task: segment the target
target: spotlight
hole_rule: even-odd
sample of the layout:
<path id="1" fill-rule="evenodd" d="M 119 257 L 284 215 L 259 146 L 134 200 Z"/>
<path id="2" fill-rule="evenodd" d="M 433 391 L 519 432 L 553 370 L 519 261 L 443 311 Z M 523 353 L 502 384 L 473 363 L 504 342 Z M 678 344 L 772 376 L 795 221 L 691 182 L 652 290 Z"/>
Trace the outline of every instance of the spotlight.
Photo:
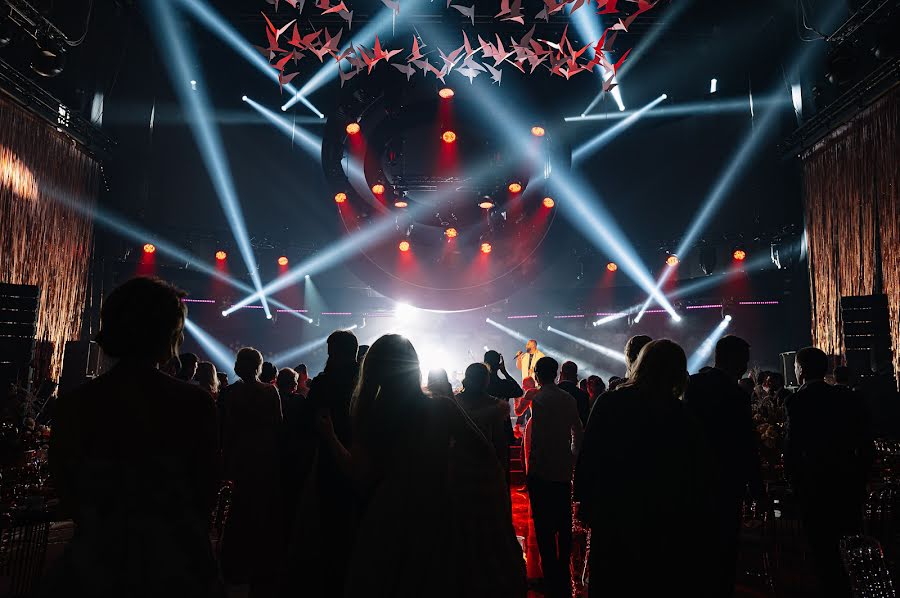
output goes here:
<path id="1" fill-rule="evenodd" d="M 452 227 L 446 229 L 444 235 L 449 239 L 453 239 L 457 237 L 458 235 L 458 230 Z"/>
<path id="2" fill-rule="evenodd" d="M 442 133 L 442 138 L 443 142 L 449 144 L 454 143 L 457 137 L 454 131 L 449 130 Z"/>
<path id="3" fill-rule="evenodd" d="M 611 272 L 615 272 L 619 269 L 618 268 L 617 264 L 614 262 L 609 262 L 606 266 L 607 271 Z"/>
<path id="4" fill-rule="evenodd" d="M 522 185 L 517 182 L 513 182 L 508 185 L 508 190 L 512 193 L 518 193 L 522 191 Z"/>
<path id="5" fill-rule="evenodd" d="M 404 240 L 399 243 L 398 248 L 401 252 L 407 252 L 409 251 L 411 246 L 409 242 L 410 241 Z"/>
<path id="6" fill-rule="evenodd" d="M 747 255 L 746 251 L 742 249 L 738 248 L 733 251 L 732 257 L 736 261 L 743 261 L 746 259 Z"/>
<path id="7" fill-rule="evenodd" d="M 732 316 L 729 314 L 727 314 L 724 316 L 724 320 L 728 322 L 732 321 Z"/>
<path id="8" fill-rule="evenodd" d="M 339 204 L 345 203 L 347 199 L 347 195 L 343 192 L 338 192 L 334 197 L 334 201 Z"/>
<path id="9" fill-rule="evenodd" d="M 555 204 L 555 201 L 550 197 L 545 197 L 542 202 L 543 206 L 549 209 L 549 208 L 553 208 Z"/>
<path id="10" fill-rule="evenodd" d="M 191 80 L 190 83 L 191 89 L 194 91 L 196 91 L 197 87 L 197 81 L 195 80 Z"/>
<path id="11" fill-rule="evenodd" d="M 288 258 L 286 256 L 282 256 L 277 259 L 278 266 L 287 266 L 289 262 Z"/>
<path id="12" fill-rule="evenodd" d="M 491 253 L 492 249 L 492 245 L 487 242 L 483 242 L 480 247 L 480 251 L 484 254 L 488 254 Z"/>
<path id="13" fill-rule="evenodd" d="M 670 267 L 674 267 L 678 265 L 680 260 L 679 259 L 676 255 L 672 254 L 670 254 L 666 259 L 665 261 L 666 265 Z"/>
<path id="14" fill-rule="evenodd" d="M 241 98 L 241 99 L 243 102 L 247 102 L 248 100 L 248 96 L 244 95 Z"/>
<path id="15" fill-rule="evenodd" d="M 446 99 L 452 98 L 455 94 L 454 89 L 446 87 L 441 89 L 440 89 L 438 93 L 441 98 Z"/>
<path id="16" fill-rule="evenodd" d="M 709 93 L 714 95 L 717 91 L 717 80 L 716 78 L 712 78 L 710 82 L 710 89 Z"/>
<path id="17" fill-rule="evenodd" d="M 215 259 L 218 261 L 222 261 L 226 260 L 227 256 L 226 252 L 222 250 L 220 250 L 215 253 Z"/>
<path id="18" fill-rule="evenodd" d="M 404 208 L 408 207 L 408 203 L 407 202 L 402 200 L 397 200 L 399 201 L 395 201 L 394 206 L 397 208 Z"/>
<path id="19" fill-rule="evenodd" d="M 310 275 L 308 274 L 307 274 L 303 277 L 306 279 L 310 279 Z"/>
<path id="20" fill-rule="evenodd" d="M 148 243 L 143 246 L 143 252 L 147 254 L 151 254 L 155 253 L 156 249 L 155 245 L 151 244 L 152 243 Z"/>
<path id="21" fill-rule="evenodd" d="M 48 78 L 55 77 L 61 73 L 65 67 L 66 61 L 64 50 L 62 48 L 42 47 L 39 41 L 33 51 L 31 66 L 32 70 L 39 75 Z"/>
<path id="22" fill-rule="evenodd" d="M 492 201 L 486 200 L 479 203 L 478 206 L 483 209 L 490 209 L 494 207 L 494 203 Z"/>
<path id="23" fill-rule="evenodd" d="M 532 126 L 531 131 L 532 135 L 538 137 L 543 137 L 545 134 L 545 130 L 543 127 L 539 126 Z"/>
<path id="24" fill-rule="evenodd" d="M 349 135 L 355 135 L 359 133 L 361 129 L 360 124 L 353 122 L 348 124 L 345 128 L 346 133 Z"/>
<path id="25" fill-rule="evenodd" d="M 373 185 L 371 189 L 374 194 L 377 195 L 382 195 L 385 191 L 385 186 L 379 183 L 374 185 Z"/>

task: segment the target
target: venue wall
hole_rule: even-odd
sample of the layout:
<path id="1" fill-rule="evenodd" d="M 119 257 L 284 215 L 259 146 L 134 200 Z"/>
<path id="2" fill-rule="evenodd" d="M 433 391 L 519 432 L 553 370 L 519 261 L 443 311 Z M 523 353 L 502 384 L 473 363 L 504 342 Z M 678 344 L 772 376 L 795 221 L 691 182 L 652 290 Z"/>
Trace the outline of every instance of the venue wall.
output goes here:
<path id="1" fill-rule="evenodd" d="M 804 155 L 805 214 L 809 247 L 812 314 L 812 336 L 816 345 L 828 354 L 839 355 L 844 353 L 840 316 L 840 297 L 884 293 L 888 298 L 893 354 L 895 371 L 900 371 L 900 165 L 900 85 L 896 87 L 851 121 L 832 133 Z"/>
<path id="2" fill-rule="evenodd" d="M 56 380 L 61 372 L 65 341 L 79 338 L 87 288 L 93 231 L 92 220 L 89 215 L 96 199 L 99 179 L 99 164 L 46 122 L 35 117 L 17 105 L 0 97 L 0 282 L 36 285 L 40 288 L 40 308 L 36 334 L 38 342 L 35 363 L 40 378 L 47 376 Z M 89 210 L 73 208 L 71 202 Z"/>

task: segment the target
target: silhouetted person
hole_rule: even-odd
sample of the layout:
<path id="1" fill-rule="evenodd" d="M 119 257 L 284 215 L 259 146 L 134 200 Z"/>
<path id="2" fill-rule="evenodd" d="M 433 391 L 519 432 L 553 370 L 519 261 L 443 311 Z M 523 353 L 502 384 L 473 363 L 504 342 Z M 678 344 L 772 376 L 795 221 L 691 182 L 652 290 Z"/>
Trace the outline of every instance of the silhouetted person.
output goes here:
<path id="1" fill-rule="evenodd" d="M 452 399 L 454 395 L 452 387 L 446 370 L 439 368 L 435 368 L 428 371 L 426 386 L 432 397 L 439 397 Z"/>
<path id="2" fill-rule="evenodd" d="M 59 577 L 45 586 L 51 595 L 108 597 L 215 596 L 216 570 L 209 541 L 209 519 L 218 488 L 216 416 L 212 400 L 202 389 L 159 372 L 158 367 L 173 358 L 182 342 L 186 310 L 182 300 L 186 294 L 157 279 L 135 278 L 115 289 L 103 302 L 97 343 L 108 357 L 119 360 L 110 370 L 57 400 L 49 463 L 63 512 L 76 522 L 75 534 L 59 564 Z"/>
<path id="3" fill-rule="evenodd" d="M 626 361 L 626 372 L 624 378 L 610 377 L 608 387 L 610 391 L 615 389 L 619 385 L 625 382 L 631 375 L 631 371 L 637 361 L 641 350 L 652 341 L 651 337 L 644 335 L 635 335 L 628 339 L 624 348 L 624 354 Z"/>
<path id="4" fill-rule="evenodd" d="M 850 368 L 842 365 L 834 368 L 834 381 L 835 385 L 842 386 L 846 388 L 852 388 L 852 372 Z"/>
<path id="5" fill-rule="evenodd" d="M 867 477 L 872 457 L 872 445 L 868 430 L 868 414 L 859 396 L 846 388 L 828 385 L 824 380 L 828 367 L 827 354 L 816 348 L 808 347 L 796 352 L 795 371 L 801 386 L 787 403 L 787 427 L 784 458 L 786 473 L 799 502 L 802 519 L 819 579 L 821 595 L 846 597 L 850 595 L 847 579 L 843 573 L 839 545 L 841 536 L 860 533 Z"/>
<path id="6" fill-rule="evenodd" d="M 528 460 L 527 485 L 547 596 L 570 596 L 571 586 L 570 560 L 572 539 L 572 515 L 571 484 L 574 462 L 581 443 L 583 429 L 575 399 L 555 384 L 559 365 L 553 358 L 541 357 L 533 369 L 540 389 L 531 399 L 532 416 Z"/>
<path id="7" fill-rule="evenodd" d="M 490 395 L 496 398 L 506 401 L 520 397 L 524 394 L 523 389 L 515 379 L 508 374 L 502 354 L 494 350 L 487 350 L 484 355 L 484 363 L 488 366 L 490 373 L 490 377 L 486 391 Z M 503 378 L 499 377 L 502 373 Z"/>
<path id="8" fill-rule="evenodd" d="M 184 353 L 178 356 L 179 360 L 179 368 L 175 376 L 181 380 L 189 382 L 193 380 L 198 368 L 199 358 L 194 353 Z"/>
<path id="9" fill-rule="evenodd" d="M 478 427 L 493 447 L 496 455 L 505 475 L 509 475 L 509 445 L 513 439 L 513 435 L 508 402 L 490 396 L 486 391 L 490 375 L 488 368 L 484 363 L 473 363 L 467 367 L 463 382 L 464 390 L 457 394 L 456 399 L 459 404 Z"/>
<path id="10" fill-rule="evenodd" d="M 279 371 L 276 382 L 281 400 L 283 419 L 280 440 L 281 476 L 284 504 L 284 526 L 286 540 L 292 530 L 301 492 L 308 478 L 314 457 L 317 440 L 313 423 L 314 415 L 304 395 L 298 393 L 298 375 L 294 369 L 284 368 Z"/>
<path id="11" fill-rule="evenodd" d="M 700 428 L 679 399 L 688 380 L 685 352 L 672 341 L 664 339 L 648 343 L 632 369 L 630 378 L 616 389 L 601 396 L 595 405 L 585 433 L 574 481 L 575 498 L 580 502 L 579 518 L 591 527 L 590 597 L 628 597 L 697 596 L 698 583 L 707 572 L 706 554 L 699 551 L 704 542 L 698 523 L 708 516 L 705 450 L 702 445 Z"/>
<path id="12" fill-rule="evenodd" d="M 263 362 L 258 378 L 260 382 L 267 384 L 273 384 L 274 386 L 277 377 L 278 369 L 272 362 Z"/>
<path id="13" fill-rule="evenodd" d="M 197 369 L 193 381 L 210 395 L 214 400 L 218 397 L 219 389 L 219 385 L 218 374 L 214 364 L 206 361 L 202 361 L 197 365 Z"/>
<path id="14" fill-rule="evenodd" d="M 223 458 L 226 479 L 234 482 L 231 506 L 222 542 L 222 566 L 224 579 L 231 585 L 249 585 L 252 596 L 271 595 L 274 590 L 274 575 L 277 570 L 279 553 L 281 502 L 280 457 L 278 443 L 282 420 L 281 401 L 276 387 L 259 380 L 263 356 L 254 348 L 243 348 L 237 353 L 234 370 L 240 379 L 220 393 L 224 413 L 223 432 Z"/>
<path id="15" fill-rule="evenodd" d="M 734 589 L 743 500 L 749 490 L 751 495 L 759 501 L 764 498 L 758 450 L 758 439 L 752 417 L 750 396 L 738 386 L 738 381 L 746 371 L 750 359 L 749 344 L 738 336 L 728 335 L 718 340 L 715 347 L 715 366 L 708 371 L 691 376 L 684 398 L 684 403 L 690 413 L 699 421 L 713 458 L 712 497 L 712 511 L 707 517 L 712 527 L 714 547 L 708 577 L 711 596 L 733 596 Z"/>
<path id="16" fill-rule="evenodd" d="M 224 372 L 217 371 L 217 375 L 219 386 L 219 390 L 220 392 L 229 385 L 228 374 Z"/>
<path id="17" fill-rule="evenodd" d="M 298 385 L 297 392 L 305 397 L 308 394 L 310 381 L 306 364 L 300 363 L 294 369 L 298 375 Z"/>
<path id="18" fill-rule="evenodd" d="M 566 361 L 561 366 L 558 386 L 570 394 L 575 399 L 582 425 L 586 425 L 590 410 L 590 398 L 588 394 L 577 385 L 577 379 L 578 365 L 571 361 Z"/>
<path id="19" fill-rule="evenodd" d="M 587 378 L 587 388 L 590 399 L 591 407 L 595 403 L 599 396 L 606 392 L 606 386 L 601 377 L 596 375 L 592 375 Z"/>

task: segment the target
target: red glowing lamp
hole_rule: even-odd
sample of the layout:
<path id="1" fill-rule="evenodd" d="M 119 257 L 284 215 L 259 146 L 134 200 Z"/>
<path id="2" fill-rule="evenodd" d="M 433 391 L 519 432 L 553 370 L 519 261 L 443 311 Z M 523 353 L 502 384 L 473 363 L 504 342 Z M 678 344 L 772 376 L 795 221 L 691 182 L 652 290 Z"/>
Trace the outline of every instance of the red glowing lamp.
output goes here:
<path id="1" fill-rule="evenodd" d="M 385 191 L 385 186 L 379 183 L 372 186 L 371 191 L 376 195 L 382 195 Z"/>
<path id="2" fill-rule="evenodd" d="M 398 248 L 401 252 L 407 252 L 409 251 L 411 246 L 409 242 L 405 240 L 404 240 L 399 243 Z"/>
<path id="3" fill-rule="evenodd" d="M 542 202 L 543 206 L 546 208 L 553 208 L 555 204 L 555 201 L 550 197 L 545 197 Z"/>
<path id="4" fill-rule="evenodd" d="M 448 144 L 455 143 L 457 136 L 455 132 L 451 130 L 443 132 L 442 137 L 443 142 Z"/>
<path id="5" fill-rule="evenodd" d="M 517 182 L 513 182 L 508 185 L 508 190 L 512 193 L 518 193 L 522 191 L 522 185 Z"/>
<path id="6" fill-rule="evenodd" d="M 746 259 L 747 255 L 746 251 L 742 249 L 736 249 L 733 253 L 733 259 L 736 261 L 743 261 Z"/>
<path id="7" fill-rule="evenodd" d="M 494 203 L 490 201 L 485 200 L 478 204 L 479 207 L 483 209 L 490 209 L 494 207 Z"/>
<path id="8" fill-rule="evenodd" d="M 680 260 L 679 259 L 676 255 L 669 255 L 666 259 L 666 264 L 670 267 L 674 267 L 678 265 Z"/>
<path id="9" fill-rule="evenodd" d="M 446 99 L 452 98 L 455 94 L 454 89 L 447 87 L 440 89 L 438 93 L 441 98 Z"/>
<path id="10" fill-rule="evenodd" d="M 288 258 L 286 256 L 282 256 L 277 259 L 278 266 L 287 266 L 289 262 Z"/>
<path id="11" fill-rule="evenodd" d="M 405 201 L 399 200 L 394 203 L 394 207 L 401 208 L 406 208 L 409 204 Z"/>
<path id="12" fill-rule="evenodd" d="M 446 229 L 444 235 L 449 239 L 453 239 L 457 237 L 458 235 L 458 230 L 452 227 Z"/>
<path id="13" fill-rule="evenodd" d="M 616 272 L 618 268 L 617 264 L 614 262 L 610 262 L 606 265 L 606 269 L 610 272 Z"/>
<path id="14" fill-rule="evenodd" d="M 346 193 L 342 192 L 338 192 L 334 197 L 334 201 L 339 204 L 345 203 L 347 199 L 347 197 Z"/>
<path id="15" fill-rule="evenodd" d="M 155 245 L 151 244 L 152 243 L 148 243 L 143 246 L 143 252 L 147 254 L 151 254 L 155 253 L 156 249 Z"/>
<path id="16" fill-rule="evenodd" d="M 488 254 L 491 253 L 492 249 L 492 245 L 487 242 L 483 242 L 480 247 L 480 251 L 484 254 Z"/>
<path id="17" fill-rule="evenodd" d="M 345 129 L 348 135 L 354 135 L 358 134 L 361 130 L 360 124 L 353 122 L 347 125 Z"/>
<path id="18" fill-rule="evenodd" d="M 538 137 L 543 137 L 545 134 L 545 130 L 543 127 L 539 126 L 532 126 L 531 131 L 532 135 Z"/>
<path id="19" fill-rule="evenodd" d="M 215 253 L 215 257 L 217 261 L 222 261 L 226 260 L 227 256 L 227 254 L 224 250 L 220 250 Z"/>

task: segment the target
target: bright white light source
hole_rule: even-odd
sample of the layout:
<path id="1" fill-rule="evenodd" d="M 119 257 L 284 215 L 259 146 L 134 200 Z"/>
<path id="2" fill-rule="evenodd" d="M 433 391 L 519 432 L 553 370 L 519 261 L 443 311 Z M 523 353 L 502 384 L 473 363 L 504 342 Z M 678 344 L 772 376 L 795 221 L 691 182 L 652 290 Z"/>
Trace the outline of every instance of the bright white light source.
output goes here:
<path id="1" fill-rule="evenodd" d="M 192 80 L 190 81 L 191 89 L 194 91 L 196 91 L 197 87 L 197 82 L 196 80 Z"/>
<path id="2" fill-rule="evenodd" d="M 802 116 L 802 95 L 801 86 L 798 82 L 797 84 L 792 84 L 791 89 L 791 95 L 793 107 L 795 112 L 798 117 Z"/>
<path id="3" fill-rule="evenodd" d="M 714 78 L 710 80 L 710 93 L 712 94 L 717 92 L 717 80 L 718 79 Z"/>
<path id="4" fill-rule="evenodd" d="M 611 94 L 620 112 L 625 110 L 625 106 L 621 94 L 620 88 L 621 87 L 617 86 L 612 89 Z"/>
<path id="5" fill-rule="evenodd" d="M 398 303 L 395 307 L 395 317 L 404 321 L 408 322 L 414 319 L 417 314 L 417 310 L 409 304 L 402 303 Z"/>

